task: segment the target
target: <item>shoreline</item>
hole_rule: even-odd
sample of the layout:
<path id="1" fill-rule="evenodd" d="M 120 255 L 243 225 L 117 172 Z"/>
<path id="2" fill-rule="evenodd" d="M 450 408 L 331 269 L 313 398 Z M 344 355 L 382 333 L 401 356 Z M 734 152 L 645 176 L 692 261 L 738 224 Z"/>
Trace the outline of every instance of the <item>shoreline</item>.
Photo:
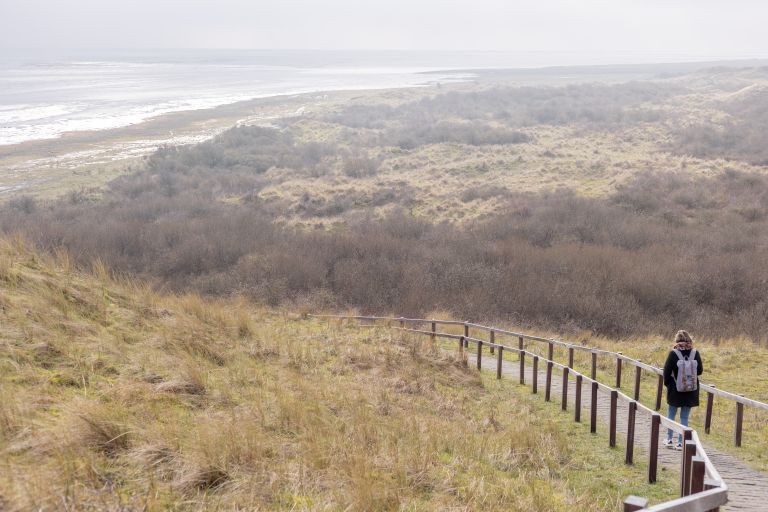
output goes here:
<path id="1" fill-rule="evenodd" d="M 60 196 L 69 191 L 97 188 L 124 172 L 162 145 L 188 145 L 203 142 L 230 128 L 239 125 L 268 125 L 274 120 L 327 111 L 355 101 L 402 102 L 445 91 L 501 86 L 560 86 L 570 84 L 596 82 L 613 83 L 671 78 L 680 73 L 692 73 L 718 64 L 739 67 L 750 67 L 768 62 L 760 59 L 738 61 L 661 64 L 589 66 L 554 66 L 538 68 L 462 69 L 423 72 L 421 76 L 428 77 L 439 74 L 448 80 L 433 79 L 416 84 L 379 88 L 335 89 L 296 93 L 286 92 L 206 108 L 168 112 L 131 125 L 101 130 L 67 132 L 56 138 L 31 140 L 0 147 L 0 201 L 18 193 L 46 197 Z"/>
<path id="2" fill-rule="evenodd" d="M 162 114 L 132 125 L 102 130 L 67 132 L 56 138 L 31 140 L 12 145 L 0 146 L 0 200 L 8 198 L 14 194 L 27 193 L 37 196 L 52 197 L 74 190 L 101 186 L 123 172 L 163 145 L 188 145 L 203 142 L 230 128 L 240 125 L 268 125 L 275 120 L 321 112 L 355 100 L 400 101 L 418 97 L 419 91 L 430 93 L 437 87 L 433 84 L 392 88 L 335 90 L 293 94 L 289 93 L 257 98 L 221 105 L 206 109 L 184 110 Z"/>

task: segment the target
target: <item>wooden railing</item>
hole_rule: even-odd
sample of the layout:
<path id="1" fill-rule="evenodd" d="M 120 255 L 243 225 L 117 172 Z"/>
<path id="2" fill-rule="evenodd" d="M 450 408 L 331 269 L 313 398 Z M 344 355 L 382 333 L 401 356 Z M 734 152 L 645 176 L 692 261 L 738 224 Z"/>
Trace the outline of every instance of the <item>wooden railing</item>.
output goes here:
<path id="1" fill-rule="evenodd" d="M 569 381 L 570 377 L 575 378 L 574 421 L 581 422 L 581 401 L 583 388 L 589 386 L 591 395 L 590 406 L 590 431 L 594 433 L 597 429 L 598 392 L 601 391 L 609 396 L 609 447 L 616 447 L 617 408 L 619 400 L 628 404 L 626 455 L 625 460 L 629 465 L 633 462 L 636 433 L 636 416 L 638 411 L 650 414 L 648 482 L 653 483 L 657 480 L 660 427 L 664 426 L 683 436 L 680 472 L 680 498 L 649 507 L 646 499 L 630 496 L 624 501 L 624 511 L 697 512 L 716 510 L 727 502 L 728 487 L 709 458 L 696 431 L 659 414 L 663 387 L 663 370 L 618 353 L 463 321 L 362 316 L 312 315 L 316 318 L 330 318 L 353 320 L 375 325 L 377 321 L 383 321 L 404 331 L 429 336 L 434 340 L 440 338 L 457 340 L 459 350 L 463 352 L 471 343 L 475 344 L 477 369 L 483 368 L 483 346 L 496 356 L 496 378 L 502 378 L 503 353 L 508 352 L 519 355 L 519 384 L 526 384 L 526 359 L 530 358 L 532 375 L 531 384 L 533 393 L 538 393 L 538 373 L 541 365 L 545 373 L 545 400 L 550 401 L 554 369 L 562 373 L 562 408 L 567 410 Z M 736 403 L 735 444 L 741 446 L 744 405 L 768 411 L 768 404 L 730 393 L 702 383 L 699 387 L 708 393 L 705 417 L 705 432 L 710 432 L 713 396 L 717 395 Z M 639 402 L 641 377 L 643 370 L 658 375 L 654 410 Z M 597 358 L 601 355 L 616 359 L 616 387 L 611 387 L 597 380 Z M 621 385 L 623 364 L 635 367 L 634 389 L 631 397 L 618 390 Z M 574 370 L 574 354 L 576 350 L 591 353 L 590 375 Z M 547 353 L 546 357 L 525 349 L 525 340 L 546 344 Z M 569 352 L 566 365 L 554 360 L 554 346 L 564 347 Z M 463 327 L 463 334 L 438 332 L 437 325 Z M 506 345 L 497 341 L 500 336 L 517 338 L 517 347 Z M 487 340 L 470 336 L 472 329 L 486 332 Z M 415 328 L 428 324 L 429 329 Z"/>

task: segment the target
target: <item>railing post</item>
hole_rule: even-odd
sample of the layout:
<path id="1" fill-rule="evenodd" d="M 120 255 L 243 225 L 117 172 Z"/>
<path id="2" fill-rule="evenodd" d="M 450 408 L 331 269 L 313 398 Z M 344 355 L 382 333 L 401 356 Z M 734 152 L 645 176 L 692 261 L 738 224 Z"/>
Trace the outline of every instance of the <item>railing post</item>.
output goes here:
<path id="1" fill-rule="evenodd" d="M 744 405 L 740 402 L 736 402 L 736 417 L 735 424 L 734 441 L 736 447 L 741 447 L 742 443 L 742 429 L 743 425 Z M 738 396 L 742 397 L 743 395 L 739 394 Z"/>
<path id="2" fill-rule="evenodd" d="M 703 458 L 699 456 L 694 456 L 691 461 L 691 471 L 690 494 L 695 494 L 704 491 L 705 466 L 705 462 Z"/>
<path id="3" fill-rule="evenodd" d="M 714 393 L 707 391 L 707 398 L 705 416 L 705 433 L 710 434 L 711 427 L 712 413 L 713 405 Z"/>
<path id="4" fill-rule="evenodd" d="M 399 317 L 399 326 L 401 329 L 404 328 L 404 321 L 403 317 Z"/>
<path id="5" fill-rule="evenodd" d="M 561 408 L 563 411 L 567 411 L 568 391 L 568 383 L 569 371 L 568 367 L 564 367 L 562 375 L 562 393 Z"/>
<path id="6" fill-rule="evenodd" d="M 597 411 L 598 389 L 598 384 L 594 379 L 591 383 L 591 392 L 590 415 L 590 433 L 596 433 L 597 421 Z"/>
<path id="7" fill-rule="evenodd" d="M 548 342 L 548 346 L 547 359 L 553 361 L 554 357 L 554 346 L 552 342 Z"/>
<path id="8" fill-rule="evenodd" d="M 686 454 L 687 446 L 687 442 L 692 440 L 692 430 L 687 428 L 683 430 L 682 439 L 681 466 L 680 476 L 681 480 L 680 486 L 680 490 L 681 496 L 685 496 L 688 494 L 685 494 L 687 488 L 685 483 L 689 481 L 686 476 L 687 462 Z"/>
<path id="9" fill-rule="evenodd" d="M 525 352 L 520 352 L 519 365 L 519 383 L 522 385 L 526 384 L 525 383 Z"/>
<path id="10" fill-rule="evenodd" d="M 502 365 L 503 351 L 503 347 L 499 347 L 497 353 L 497 379 L 501 379 L 502 377 Z"/>
<path id="11" fill-rule="evenodd" d="M 692 472 L 691 467 L 692 459 L 697 453 L 696 445 L 694 441 L 690 440 L 685 440 L 683 447 L 683 464 L 684 468 L 682 482 L 681 496 L 683 497 L 691 494 L 691 482 Z"/>
<path id="12" fill-rule="evenodd" d="M 655 409 L 657 411 L 661 410 L 662 396 L 664 384 L 663 375 L 659 373 L 658 378 L 656 398 Z"/>
<path id="13" fill-rule="evenodd" d="M 464 324 L 464 348 L 468 348 L 469 329 L 469 325 L 466 321 Z"/>
<path id="14" fill-rule="evenodd" d="M 574 420 L 576 422 L 581 422 L 581 404 L 582 382 L 583 378 L 581 374 L 576 375 L 575 394 L 575 398 L 574 409 L 575 407 Z"/>
<path id="15" fill-rule="evenodd" d="M 617 415 L 617 408 L 618 392 L 615 390 L 611 390 L 610 397 L 610 411 L 609 434 L 609 446 L 612 448 L 616 446 L 616 437 Z"/>
<path id="16" fill-rule="evenodd" d="M 477 342 L 477 352 L 476 361 L 477 369 L 481 371 L 482 363 L 482 348 L 483 344 L 482 340 L 478 339 Z"/>
<path id="17" fill-rule="evenodd" d="M 569 346 L 568 351 L 568 367 L 573 370 L 574 364 L 574 348 Z"/>
<path id="18" fill-rule="evenodd" d="M 519 355 L 524 351 L 524 339 L 521 335 L 518 339 L 518 343 Z"/>
<path id="19" fill-rule="evenodd" d="M 709 481 L 705 476 L 704 485 L 704 490 L 708 490 L 719 487 L 719 483 L 715 483 L 711 481 Z M 711 509 L 706 512 L 720 512 L 720 508 L 716 506 L 716 508 Z"/>
<path id="20" fill-rule="evenodd" d="M 537 395 L 538 387 L 538 367 L 539 357 L 536 355 L 533 356 L 532 371 L 532 393 Z"/>
<path id="21" fill-rule="evenodd" d="M 489 332 L 490 352 L 490 354 L 494 354 L 495 346 L 494 348 L 495 342 L 495 332 L 492 328 Z"/>
<path id="22" fill-rule="evenodd" d="M 635 421 L 637 406 L 636 400 L 628 403 L 627 432 L 627 439 L 625 463 L 628 464 L 633 464 L 635 428 Z"/>
<path id="23" fill-rule="evenodd" d="M 597 356 L 597 352 L 593 351 L 591 353 L 591 372 L 590 376 L 592 380 L 596 380 L 596 376 Z"/>
<path id="24" fill-rule="evenodd" d="M 546 371 L 545 397 L 545 401 L 550 401 L 551 393 L 551 388 L 552 372 L 553 364 L 551 360 L 547 360 Z"/>
<path id="25" fill-rule="evenodd" d="M 431 322 L 431 340 L 434 344 L 436 337 L 436 322 Z"/>
<path id="26" fill-rule="evenodd" d="M 640 511 L 648 507 L 648 500 L 644 498 L 638 497 L 633 495 L 626 498 L 623 504 L 623 512 L 635 512 Z"/>
<path id="27" fill-rule="evenodd" d="M 642 369 L 639 365 L 635 367 L 635 381 L 634 394 L 633 398 L 635 401 L 639 401 L 640 394 L 641 376 Z M 640 362 L 640 360 L 637 361 Z"/>
<path id="28" fill-rule="evenodd" d="M 463 336 L 458 338 L 459 340 L 459 355 L 462 356 L 463 356 L 464 348 L 464 338 Z"/>
<path id="29" fill-rule="evenodd" d="M 621 388 L 621 384 L 622 362 L 620 355 L 621 357 L 622 353 L 620 352 L 617 353 L 616 366 L 616 383 L 615 387 L 618 388 L 616 389 Z"/>
<path id="30" fill-rule="evenodd" d="M 651 423 L 649 445 L 649 468 L 648 479 L 649 483 L 655 483 L 657 480 L 658 456 L 659 440 L 659 433 L 661 421 L 661 416 L 658 414 L 653 414 L 651 418 Z"/>

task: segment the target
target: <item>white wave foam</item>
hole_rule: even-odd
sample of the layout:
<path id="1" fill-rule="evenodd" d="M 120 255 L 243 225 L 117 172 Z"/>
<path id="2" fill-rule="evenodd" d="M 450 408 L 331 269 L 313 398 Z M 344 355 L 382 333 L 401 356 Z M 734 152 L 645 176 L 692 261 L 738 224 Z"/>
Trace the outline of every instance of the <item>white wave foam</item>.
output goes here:
<path id="1" fill-rule="evenodd" d="M 0 125 L 4 125 L 26 121 L 31 121 L 44 119 L 66 115 L 76 112 L 83 108 L 78 106 L 58 105 L 0 105 Z"/>
<path id="2" fill-rule="evenodd" d="M 57 138 L 68 132 L 105 130 L 136 124 L 161 115 L 181 111 L 207 109 L 250 99 L 345 89 L 356 90 L 420 86 L 437 81 L 454 81 L 461 78 L 450 75 L 419 75 L 424 71 L 435 71 L 430 68 L 361 67 L 357 68 L 296 68 L 268 65 L 244 65 L 236 63 L 170 64 L 103 61 L 77 61 L 55 64 L 34 70 L 20 68 L 0 70 L 0 80 L 5 84 L 0 91 L 0 146 L 16 144 L 30 140 Z"/>

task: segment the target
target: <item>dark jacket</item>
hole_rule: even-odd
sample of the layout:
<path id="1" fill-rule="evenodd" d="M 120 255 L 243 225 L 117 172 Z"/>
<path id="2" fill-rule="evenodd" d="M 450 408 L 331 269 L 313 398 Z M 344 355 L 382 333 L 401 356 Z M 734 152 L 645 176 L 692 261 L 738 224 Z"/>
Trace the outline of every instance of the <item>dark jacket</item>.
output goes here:
<path id="1" fill-rule="evenodd" d="M 667 388 L 667 404 L 678 407 L 695 407 L 699 405 L 699 385 L 695 391 L 685 392 L 678 392 L 676 389 L 676 377 L 678 356 L 672 351 L 670 351 L 663 369 L 664 382 Z M 701 375 L 703 371 L 703 364 L 701 359 L 700 352 L 696 350 L 695 360 L 698 361 L 697 374 Z M 690 354 L 691 350 L 681 350 L 682 355 L 687 358 Z"/>

